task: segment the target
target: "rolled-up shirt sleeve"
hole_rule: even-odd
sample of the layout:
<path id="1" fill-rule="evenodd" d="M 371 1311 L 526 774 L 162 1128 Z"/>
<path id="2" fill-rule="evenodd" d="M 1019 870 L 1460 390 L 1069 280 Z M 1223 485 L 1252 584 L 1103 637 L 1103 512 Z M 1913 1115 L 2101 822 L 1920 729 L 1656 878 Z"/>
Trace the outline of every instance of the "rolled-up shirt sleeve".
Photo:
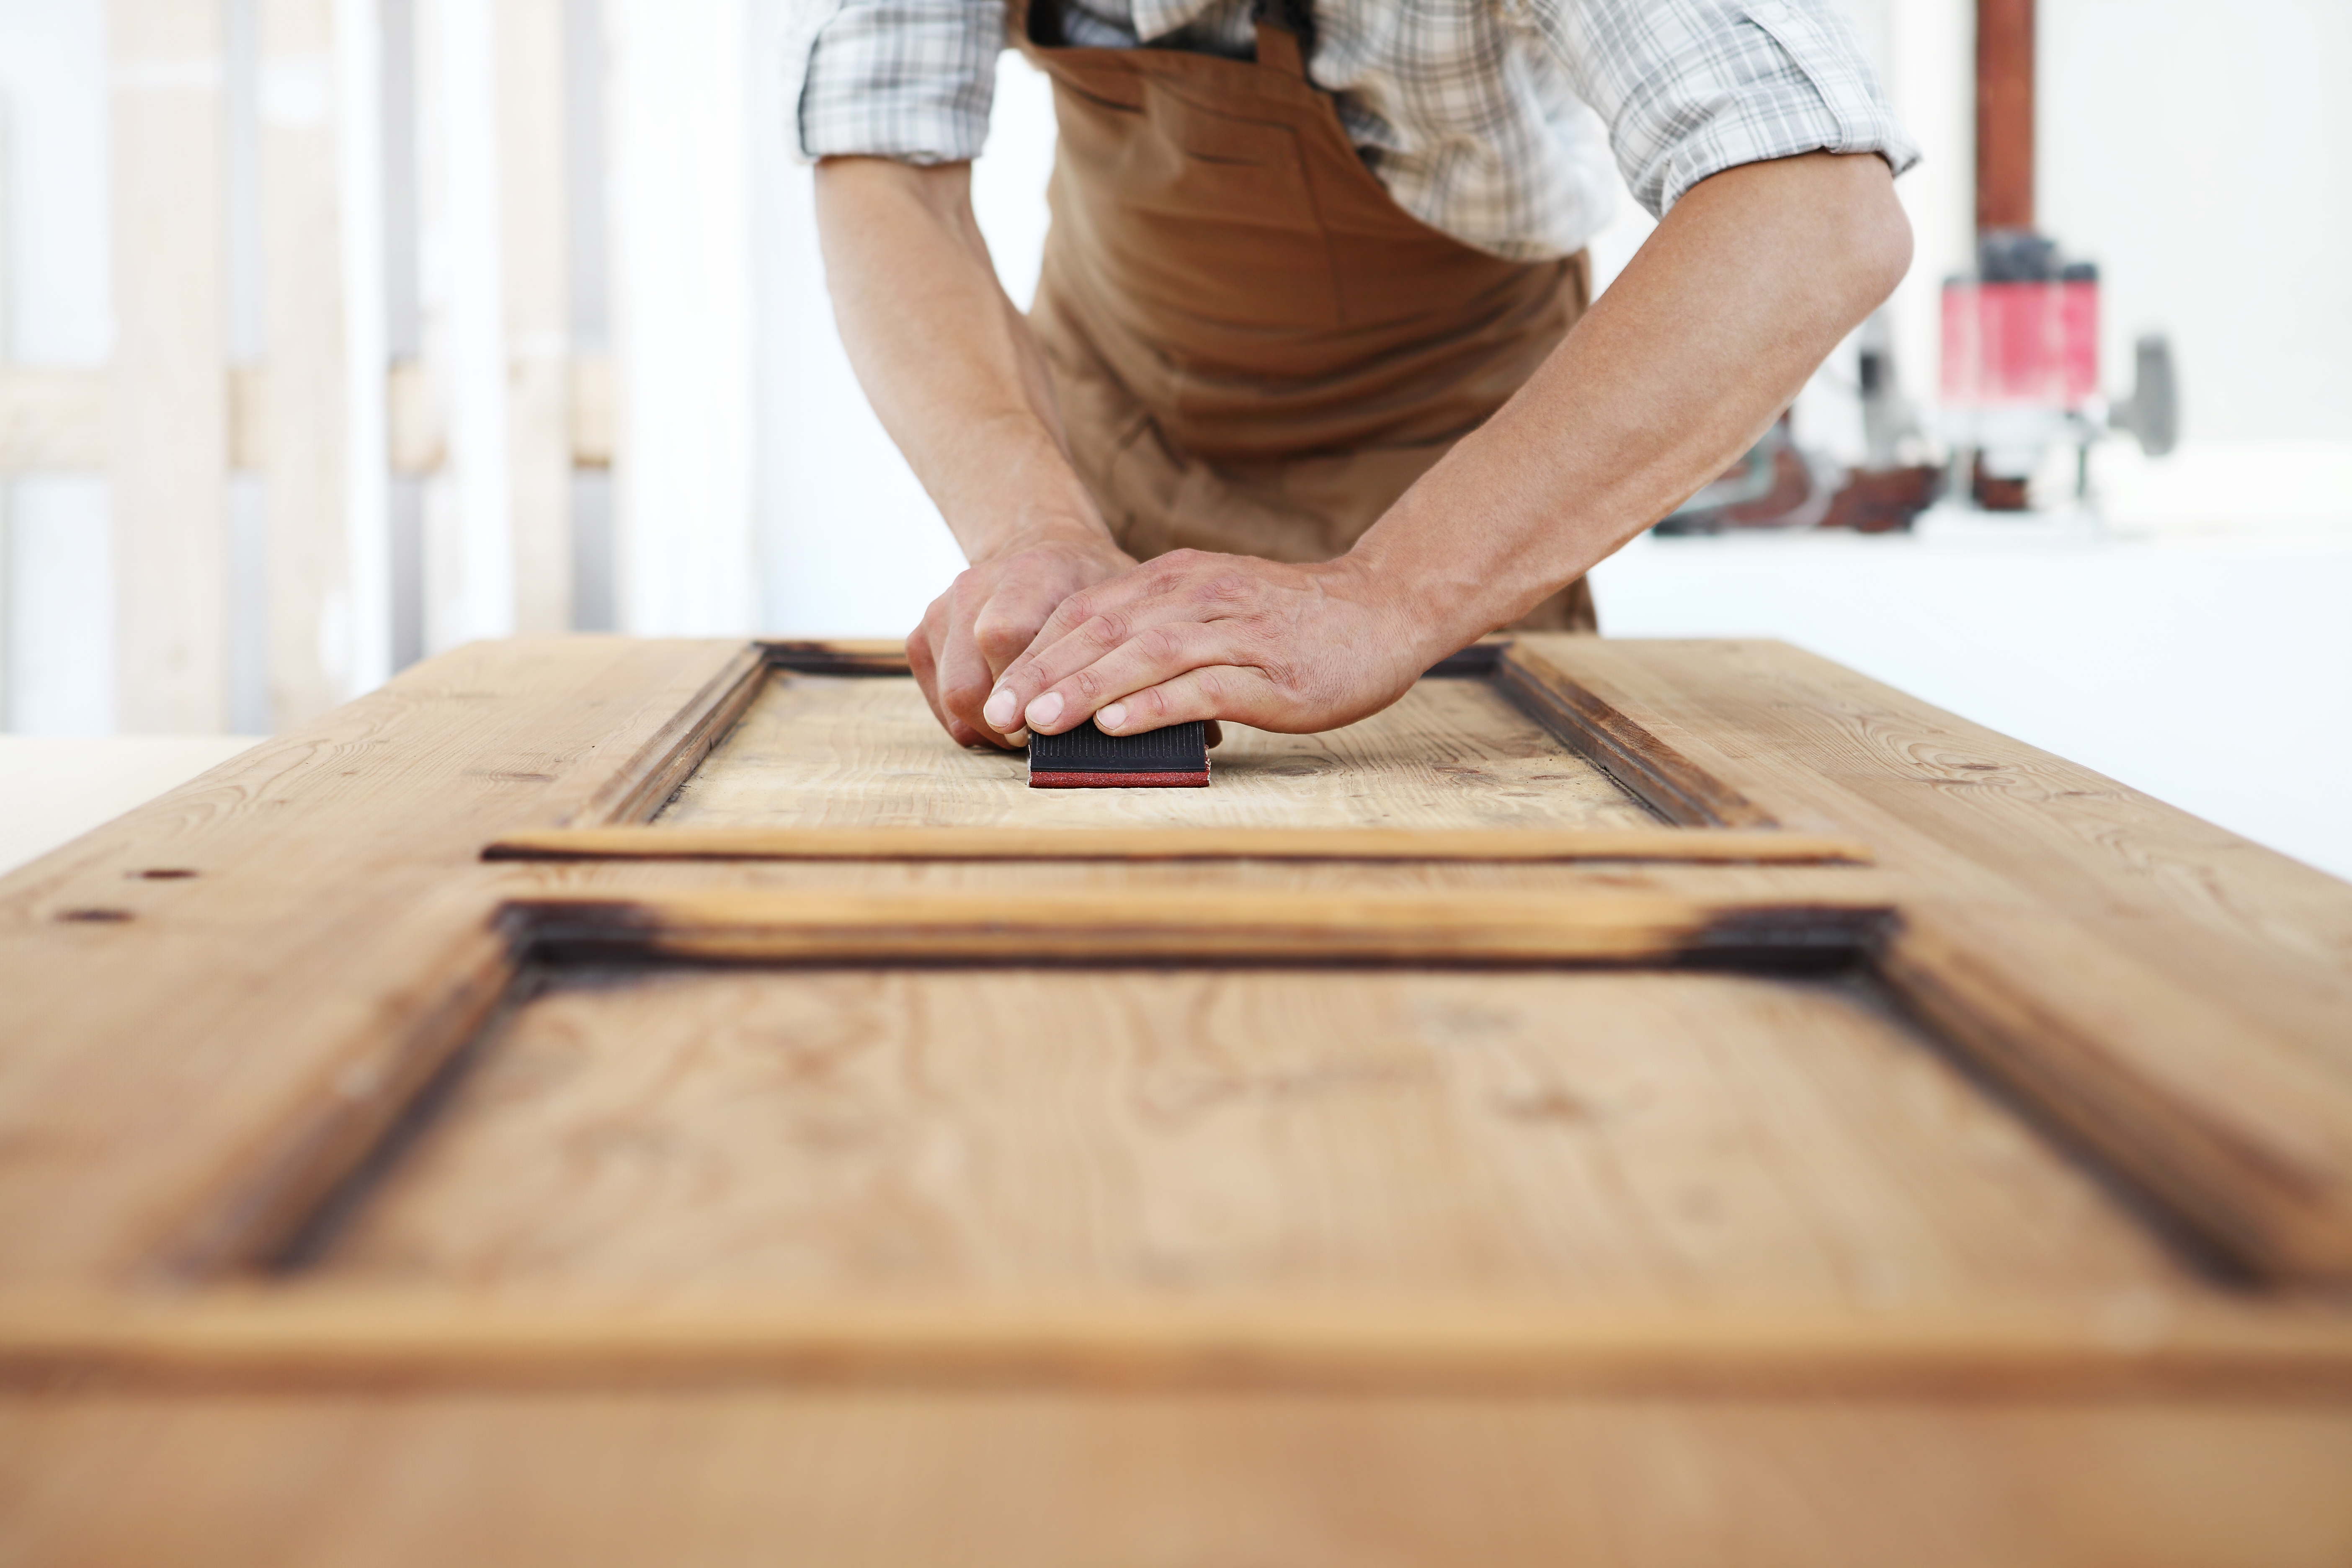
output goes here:
<path id="1" fill-rule="evenodd" d="M 986 136 L 999 54 L 1007 39 L 1004 0 L 802 0 L 785 42 L 786 102 L 793 107 L 795 146 L 803 159 L 851 155 L 884 156 L 922 165 L 968 161 L 979 155 Z"/>
<path id="2" fill-rule="evenodd" d="M 1526 0 L 1529 16 L 1569 73 L 1579 93 L 1607 122 L 1619 168 L 1638 202 L 1659 216 L 1695 184 L 1733 166 L 1816 151 L 1879 153 L 1898 174 L 1916 162 L 1920 153 L 1885 100 L 1874 68 L 1851 24 L 1825 0 Z"/>

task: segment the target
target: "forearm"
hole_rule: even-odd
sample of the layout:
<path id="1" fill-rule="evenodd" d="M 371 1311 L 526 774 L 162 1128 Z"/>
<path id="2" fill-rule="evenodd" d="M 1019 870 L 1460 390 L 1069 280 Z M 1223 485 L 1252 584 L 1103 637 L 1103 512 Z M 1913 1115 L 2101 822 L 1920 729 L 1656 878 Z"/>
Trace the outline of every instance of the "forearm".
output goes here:
<path id="1" fill-rule="evenodd" d="M 846 158 L 822 162 L 816 182 L 817 213 L 829 287 L 841 333 L 856 375 L 885 427 L 907 458 L 970 559 L 977 563 L 1041 541 L 1071 538 L 1108 543 L 1100 517 L 1069 463 L 1044 357 L 1021 314 L 1003 291 L 971 207 L 969 164 L 917 167 L 883 159 Z"/>
<path id="2" fill-rule="evenodd" d="M 1735 168 L 1696 185 L 1676 205 L 1627 268 L 1517 395 L 1486 425 L 1465 438 L 1362 539 L 1346 561 L 1395 610 L 1399 629 L 1438 655 L 1509 621 L 1599 562 L 1722 471 L 1766 429 L 1835 345 L 1889 294 L 1909 263 L 1910 233 L 1878 157 L 1813 155 Z"/>

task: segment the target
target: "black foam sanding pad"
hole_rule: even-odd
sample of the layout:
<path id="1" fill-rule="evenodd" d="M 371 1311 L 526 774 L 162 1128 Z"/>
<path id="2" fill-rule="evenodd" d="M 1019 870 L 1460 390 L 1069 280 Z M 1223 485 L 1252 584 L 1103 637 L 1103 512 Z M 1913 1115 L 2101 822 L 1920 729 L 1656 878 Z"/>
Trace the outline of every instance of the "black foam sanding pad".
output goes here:
<path id="1" fill-rule="evenodd" d="M 1206 722 L 1192 721 L 1129 736 L 1106 735 L 1090 719 L 1074 730 L 1054 736 L 1032 734 L 1027 742 L 1031 788 L 1204 787 L 1210 783 Z"/>

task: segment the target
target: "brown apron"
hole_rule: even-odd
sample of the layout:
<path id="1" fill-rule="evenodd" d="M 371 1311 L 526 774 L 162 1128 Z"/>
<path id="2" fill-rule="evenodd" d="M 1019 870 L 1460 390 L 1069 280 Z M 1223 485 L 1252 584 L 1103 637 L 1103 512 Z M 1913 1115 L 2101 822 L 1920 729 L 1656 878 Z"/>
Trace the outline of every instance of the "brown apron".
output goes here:
<path id="1" fill-rule="evenodd" d="M 1306 79 L 1298 38 L 1270 19 L 1258 22 L 1255 62 L 1165 49 L 1062 47 L 1052 0 L 1009 5 L 1013 41 L 1054 82 L 1060 137 L 1049 195 L 1053 217 L 1032 322 L 1051 364 L 1074 464 L 1123 548 L 1141 559 L 1185 547 L 1305 563 L 1340 555 L 1458 440 L 1497 410 L 1556 346 L 1590 301 L 1586 255 L 1526 264 L 1493 258 L 1420 222 L 1396 205 L 1349 142 L 1331 100 Z M 1532 630 L 1595 630 L 1591 593 L 1580 579 L 1515 624 Z"/>

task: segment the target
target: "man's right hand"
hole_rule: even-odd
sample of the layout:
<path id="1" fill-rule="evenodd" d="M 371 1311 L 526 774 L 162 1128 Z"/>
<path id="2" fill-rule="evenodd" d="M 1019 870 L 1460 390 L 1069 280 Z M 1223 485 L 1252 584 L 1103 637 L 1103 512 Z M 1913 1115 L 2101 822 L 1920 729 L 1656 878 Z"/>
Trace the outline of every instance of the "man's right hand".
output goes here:
<path id="1" fill-rule="evenodd" d="M 982 711 L 1001 673 L 1027 650 L 1037 633 L 1068 595 L 1108 579 L 1137 563 L 1098 531 L 1092 537 L 1057 538 L 1034 542 L 980 562 L 960 574 L 947 591 L 932 603 L 908 645 L 909 664 L 934 713 L 958 745 L 1016 748 L 1026 742 L 1026 731 L 998 731 L 988 724 Z"/>

